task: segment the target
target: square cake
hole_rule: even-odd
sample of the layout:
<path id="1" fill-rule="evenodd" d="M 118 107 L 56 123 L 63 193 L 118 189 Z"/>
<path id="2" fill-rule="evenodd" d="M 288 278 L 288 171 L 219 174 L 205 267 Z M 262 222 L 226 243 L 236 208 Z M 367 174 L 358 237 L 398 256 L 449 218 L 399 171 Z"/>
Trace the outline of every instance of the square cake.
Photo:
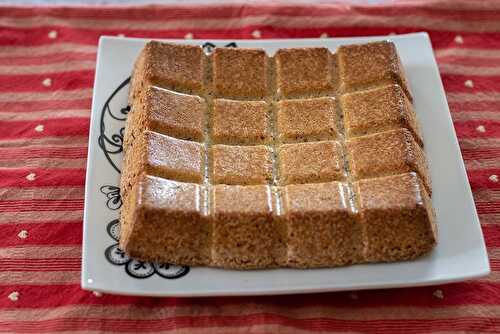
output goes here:
<path id="1" fill-rule="evenodd" d="M 272 137 L 270 122 L 270 107 L 265 101 L 240 101 L 221 99 L 215 99 L 213 105 L 212 126 L 212 133 L 211 138 L 213 143 L 230 144 L 234 145 L 252 143 L 271 143 Z M 240 124 L 245 124 L 244 128 Z"/>
<path id="2" fill-rule="evenodd" d="M 277 136 L 280 142 L 294 142 L 313 141 L 334 139 L 339 136 L 339 118 L 337 114 L 337 103 L 334 97 L 323 97 L 321 98 L 284 100 L 278 102 L 277 107 L 276 118 Z"/>
<path id="3" fill-rule="evenodd" d="M 327 48 L 297 48 L 293 49 L 280 49 L 275 55 L 277 79 L 277 91 L 278 95 L 284 97 L 317 96 L 333 90 L 335 74 L 332 56 Z"/>
<path id="4" fill-rule="evenodd" d="M 335 141 L 323 141 L 319 142 L 314 142 L 287 144 L 281 145 L 278 152 L 280 182 L 283 184 L 292 184 L 322 182 L 337 180 L 342 180 L 344 177 L 344 165 L 342 149 L 340 144 Z"/>
<path id="5" fill-rule="evenodd" d="M 124 153 L 120 190 L 122 195 L 120 247 L 129 255 L 140 260 L 183 265 L 246 269 L 283 267 L 300 268 L 334 267 L 359 263 L 408 260 L 430 253 L 437 241 L 437 232 L 431 198 L 432 186 L 424 150 L 424 141 L 414 109 L 410 88 L 394 44 L 388 41 L 342 46 L 334 54 L 327 48 L 280 49 L 272 58 L 260 49 L 215 48 L 209 55 L 201 47 L 151 42 L 144 47 L 134 67 L 129 96 L 130 110 L 126 124 L 123 149 Z"/>

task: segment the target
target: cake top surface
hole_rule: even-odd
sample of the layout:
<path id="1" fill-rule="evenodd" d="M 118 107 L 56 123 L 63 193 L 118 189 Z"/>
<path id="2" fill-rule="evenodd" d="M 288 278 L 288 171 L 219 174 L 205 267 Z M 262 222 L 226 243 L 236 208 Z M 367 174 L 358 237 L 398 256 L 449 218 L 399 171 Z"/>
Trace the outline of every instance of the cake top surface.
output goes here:
<path id="1" fill-rule="evenodd" d="M 148 239 L 158 240 L 157 246 L 146 246 L 143 241 L 123 241 L 131 255 L 178 264 L 212 265 L 239 268 L 260 268 L 272 266 L 314 267 L 410 258 L 427 251 L 434 244 L 432 208 L 429 199 L 431 188 L 423 147 L 423 143 L 405 74 L 393 43 L 386 41 L 340 47 L 334 52 L 326 48 L 279 49 L 272 57 L 259 49 L 216 48 L 207 53 L 200 47 L 152 42 L 145 47 L 136 63 L 131 81 L 130 106 L 125 135 L 125 162 L 122 173 L 123 222 L 131 235 L 149 234 Z M 181 244 L 180 239 L 190 247 L 187 255 Z"/>
<path id="2" fill-rule="evenodd" d="M 205 54 L 200 47 L 153 42 L 147 44 L 136 63 L 133 80 L 136 91 L 134 105 L 140 105 L 131 112 L 140 114 L 143 119 L 159 125 L 149 130 L 148 157 L 152 165 L 172 169 L 168 177 L 174 181 L 197 183 L 206 194 L 204 208 L 207 213 L 219 210 L 230 212 L 243 212 L 247 209 L 253 212 L 296 210 L 344 210 L 355 212 L 360 204 L 366 205 L 397 201 L 398 192 L 393 191 L 391 176 L 405 174 L 423 179 L 424 191 L 430 191 L 422 148 L 422 138 L 414 112 L 406 78 L 393 43 L 386 41 L 339 47 L 335 53 L 326 48 L 280 49 L 271 57 L 259 49 L 216 48 L 211 54 Z M 398 179 L 400 188 L 408 188 L 406 195 L 418 203 L 417 191 L 406 186 L 411 182 Z M 366 193 L 361 202 L 355 200 L 355 184 Z M 362 180 L 383 177 L 386 183 L 366 183 Z M 198 173 L 199 177 L 186 178 L 187 173 Z M 141 100 L 142 89 L 147 99 Z"/>

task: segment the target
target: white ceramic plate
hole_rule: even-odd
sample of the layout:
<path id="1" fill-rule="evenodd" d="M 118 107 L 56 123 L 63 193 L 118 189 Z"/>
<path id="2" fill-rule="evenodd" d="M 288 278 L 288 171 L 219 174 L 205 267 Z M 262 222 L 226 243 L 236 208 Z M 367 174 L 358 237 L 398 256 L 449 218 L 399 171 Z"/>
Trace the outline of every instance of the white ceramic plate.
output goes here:
<path id="1" fill-rule="evenodd" d="M 326 46 L 334 51 L 339 45 L 386 39 L 395 41 L 414 96 L 416 112 L 422 127 L 433 186 L 432 201 L 436 211 L 439 236 L 437 247 L 430 255 L 411 262 L 355 265 L 341 268 L 304 270 L 284 269 L 240 271 L 204 268 L 193 268 L 144 263 L 130 259 L 117 248 L 118 218 L 121 202 L 118 189 L 124 121 L 127 111 L 128 78 L 137 55 L 147 40 L 109 37 L 101 37 L 99 44 L 92 110 L 88 158 L 84 221 L 82 284 L 83 289 L 132 295 L 169 296 L 199 296 L 277 294 L 429 285 L 463 280 L 486 275 L 490 272 L 486 249 L 468 181 L 430 41 L 426 33 L 395 36 L 362 38 L 265 40 L 173 41 L 180 43 L 199 44 L 209 47 L 226 45 L 265 48 L 271 55 L 277 48 Z"/>

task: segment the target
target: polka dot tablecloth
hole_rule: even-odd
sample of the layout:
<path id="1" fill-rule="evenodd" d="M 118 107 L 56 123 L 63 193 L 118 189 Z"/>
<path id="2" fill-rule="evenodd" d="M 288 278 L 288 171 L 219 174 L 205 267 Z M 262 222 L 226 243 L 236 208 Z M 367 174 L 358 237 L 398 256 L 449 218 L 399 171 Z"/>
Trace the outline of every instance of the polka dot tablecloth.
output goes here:
<path id="1" fill-rule="evenodd" d="M 387 333 L 470 332 L 500 332 L 500 1 L 408 1 L 372 6 L 336 4 L 298 5 L 276 5 L 272 3 L 253 5 L 106 7 L 0 7 L 0 332 L 21 333 L 89 332 L 236 333 L 382 332 Z M 181 299 L 114 296 L 80 290 L 81 240 L 86 157 L 92 89 L 98 37 L 103 34 L 136 37 L 193 39 L 283 38 L 306 37 L 319 38 L 348 36 L 400 34 L 427 30 L 432 40 L 486 240 L 492 268 L 492 274 L 479 280 L 431 287 L 283 296 Z"/>

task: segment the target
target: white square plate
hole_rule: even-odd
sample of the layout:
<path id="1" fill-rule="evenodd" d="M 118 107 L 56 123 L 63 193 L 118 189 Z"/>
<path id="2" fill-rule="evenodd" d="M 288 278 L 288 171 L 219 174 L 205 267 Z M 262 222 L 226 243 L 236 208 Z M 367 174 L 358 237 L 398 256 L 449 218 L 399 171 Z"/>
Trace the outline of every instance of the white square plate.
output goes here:
<path id="1" fill-rule="evenodd" d="M 135 59 L 147 40 L 105 37 L 100 38 L 93 99 L 86 184 L 84 223 L 82 285 L 84 289 L 131 295 L 179 296 L 247 295 L 297 293 L 429 285 L 463 280 L 486 275 L 490 272 L 486 249 L 468 181 L 430 41 L 426 33 L 395 36 L 365 38 L 211 41 L 172 41 L 179 43 L 200 44 L 206 47 L 232 45 L 263 48 L 272 55 L 278 48 L 323 46 L 334 50 L 340 45 L 387 39 L 395 41 L 414 96 L 416 112 L 422 127 L 433 186 L 432 201 L 436 211 L 439 236 L 438 245 L 430 255 L 410 262 L 355 265 L 341 268 L 304 270 L 284 269 L 246 271 L 225 270 L 200 267 L 193 268 L 144 263 L 130 259 L 117 248 L 118 218 L 121 201 L 118 188 L 122 156 L 121 151 L 124 122 L 127 112 L 128 81 Z"/>

